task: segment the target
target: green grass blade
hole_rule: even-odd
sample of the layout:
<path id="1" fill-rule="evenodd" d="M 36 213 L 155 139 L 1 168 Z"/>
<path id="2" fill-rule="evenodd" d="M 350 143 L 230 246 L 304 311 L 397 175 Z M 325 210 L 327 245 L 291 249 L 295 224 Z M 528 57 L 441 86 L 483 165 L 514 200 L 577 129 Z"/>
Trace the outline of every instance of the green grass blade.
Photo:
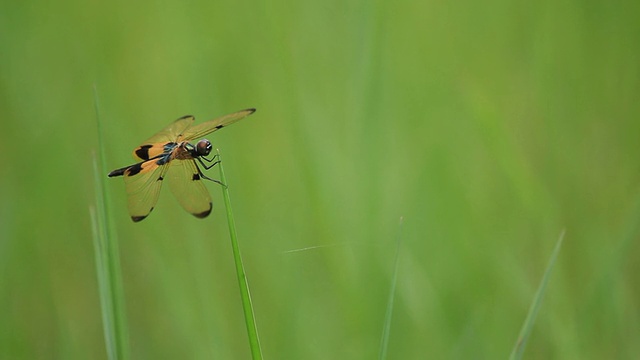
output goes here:
<path id="1" fill-rule="evenodd" d="M 557 242 L 546 269 L 538 289 L 533 300 L 526 318 L 524 322 L 517 340 L 510 356 L 510 360 L 521 359 L 528 339 L 532 330 L 538 312 L 550 277 L 551 272 L 554 266 L 564 238 L 565 231 L 563 230 Z"/>
<path id="2" fill-rule="evenodd" d="M 220 181 L 224 184 L 222 187 L 224 202 L 226 207 L 229 230 L 238 280 L 248 336 L 253 359 L 263 359 L 259 340 L 248 284 L 238 244 L 234 218 L 232 211 L 227 183 L 223 169 L 222 162 L 218 164 L 220 171 Z M 219 150 L 217 153 L 219 160 L 221 160 Z"/>
<path id="3" fill-rule="evenodd" d="M 116 338 L 115 334 L 113 308 L 111 290 L 109 283 L 109 278 L 108 269 L 104 261 L 106 258 L 106 244 L 104 232 L 104 223 L 100 219 L 94 206 L 90 206 L 90 212 L 93 238 L 94 252 L 98 285 L 105 344 L 107 353 L 107 358 L 111 360 L 117 359 Z M 94 170 L 97 174 L 97 163 L 94 157 Z"/>
<path id="4" fill-rule="evenodd" d="M 97 271 L 105 336 L 105 342 L 109 359 L 117 359 L 124 360 L 129 359 L 128 330 L 124 304 L 124 297 L 120 264 L 118 243 L 113 231 L 108 210 L 109 206 L 109 200 L 103 178 L 105 173 L 106 164 L 98 102 L 97 90 L 94 85 L 94 101 L 96 113 L 99 161 L 94 157 L 94 184 L 96 196 L 96 209 L 92 213 L 92 219 L 94 223 L 94 241 Z"/>
<path id="5" fill-rule="evenodd" d="M 386 359 L 388 347 L 388 343 L 390 334 L 390 329 L 394 304 L 395 292 L 396 287 L 398 270 L 399 260 L 399 256 L 403 222 L 403 218 L 401 216 L 399 226 L 399 231 L 397 241 L 393 275 L 390 289 L 383 330 L 379 355 L 380 360 Z"/>

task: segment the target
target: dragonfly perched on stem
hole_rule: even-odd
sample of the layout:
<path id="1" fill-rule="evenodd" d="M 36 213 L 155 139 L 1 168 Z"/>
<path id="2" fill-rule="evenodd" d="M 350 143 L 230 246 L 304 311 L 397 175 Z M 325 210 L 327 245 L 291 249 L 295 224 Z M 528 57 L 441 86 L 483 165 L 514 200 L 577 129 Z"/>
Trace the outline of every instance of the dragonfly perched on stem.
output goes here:
<path id="1" fill-rule="evenodd" d="M 205 175 L 200 166 L 207 170 L 214 166 L 219 162 L 216 155 L 210 158 L 206 157 L 212 152 L 212 146 L 210 140 L 202 139 L 194 145 L 189 142 L 200 138 L 240 120 L 254 113 L 256 109 L 250 108 L 207 121 L 194 126 L 195 117 L 189 115 L 181 117 L 147 140 L 133 151 L 133 157 L 140 162 L 109 172 L 108 177 L 123 176 L 128 197 L 129 214 L 134 222 L 138 222 L 146 218 L 154 208 L 157 202 L 162 184 L 167 176 L 170 188 L 180 204 L 186 211 L 199 218 L 206 218 L 212 212 L 212 204 L 210 196 L 202 180 L 204 179 L 221 183 Z"/>

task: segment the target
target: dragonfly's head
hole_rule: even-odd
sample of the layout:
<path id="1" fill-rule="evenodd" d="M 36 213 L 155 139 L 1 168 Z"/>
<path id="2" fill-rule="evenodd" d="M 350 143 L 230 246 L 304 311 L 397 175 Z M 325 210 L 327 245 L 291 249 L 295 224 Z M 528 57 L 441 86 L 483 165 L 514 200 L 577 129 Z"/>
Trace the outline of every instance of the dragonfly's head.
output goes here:
<path id="1" fill-rule="evenodd" d="M 212 146 L 209 140 L 204 139 L 197 142 L 196 147 L 196 152 L 198 156 L 205 156 L 209 155 L 212 149 Z"/>

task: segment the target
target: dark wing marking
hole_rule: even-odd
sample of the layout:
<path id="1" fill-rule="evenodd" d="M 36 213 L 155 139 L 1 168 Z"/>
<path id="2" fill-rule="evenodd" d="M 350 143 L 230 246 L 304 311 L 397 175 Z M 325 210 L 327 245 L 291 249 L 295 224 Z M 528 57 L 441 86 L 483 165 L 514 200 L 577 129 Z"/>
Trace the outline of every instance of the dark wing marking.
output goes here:
<path id="1" fill-rule="evenodd" d="M 186 211 L 199 218 L 204 218 L 208 216 L 212 210 L 212 204 L 210 196 L 204 184 L 194 159 L 176 160 L 171 161 L 170 170 L 168 174 L 170 188 L 180 204 Z"/>
<path id="2" fill-rule="evenodd" d="M 169 153 L 175 148 L 175 143 L 171 142 L 164 143 L 159 143 L 142 145 L 133 150 L 133 158 L 140 161 L 144 161 L 156 158 Z"/>
<path id="3" fill-rule="evenodd" d="M 165 165 L 158 165 L 155 159 L 136 164 L 129 167 L 124 171 L 124 178 L 128 199 L 129 214 L 134 222 L 140 221 L 147 217 L 154 207 L 157 202 L 165 174 L 169 166 Z"/>
<path id="4" fill-rule="evenodd" d="M 223 116 L 188 128 L 183 131 L 182 136 L 177 137 L 176 142 L 187 141 L 200 138 L 203 136 L 236 122 L 249 115 L 250 115 L 256 111 L 255 109 L 246 109 L 241 111 Z"/>
<path id="5" fill-rule="evenodd" d="M 108 177 L 110 177 L 123 176 L 125 171 L 131 167 L 133 165 L 111 171 L 108 175 Z"/>

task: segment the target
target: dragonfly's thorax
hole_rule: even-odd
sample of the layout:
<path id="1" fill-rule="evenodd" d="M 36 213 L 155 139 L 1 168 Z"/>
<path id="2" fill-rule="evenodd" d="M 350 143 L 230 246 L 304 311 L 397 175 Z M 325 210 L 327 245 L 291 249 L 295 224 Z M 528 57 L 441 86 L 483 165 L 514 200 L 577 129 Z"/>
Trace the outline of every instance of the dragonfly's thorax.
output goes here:
<path id="1" fill-rule="evenodd" d="M 180 142 L 175 148 L 172 152 L 172 159 L 183 160 L 192 159 L 198 156 L 195 151 L 195 147 L 191 144 L 187 142 Z"/>
<path id="2" fill-rule="evenodd" d="M 191 159 L 196 158 L 202 156 L 207 156 L 211 152 L 212 146 L 210 142 L 206 140 L 200 140 L 195 146 L 192 144 L 185 141 L 178 144 L 175 148 L 173 152 L 173 159 L 182 160 Z"/>

